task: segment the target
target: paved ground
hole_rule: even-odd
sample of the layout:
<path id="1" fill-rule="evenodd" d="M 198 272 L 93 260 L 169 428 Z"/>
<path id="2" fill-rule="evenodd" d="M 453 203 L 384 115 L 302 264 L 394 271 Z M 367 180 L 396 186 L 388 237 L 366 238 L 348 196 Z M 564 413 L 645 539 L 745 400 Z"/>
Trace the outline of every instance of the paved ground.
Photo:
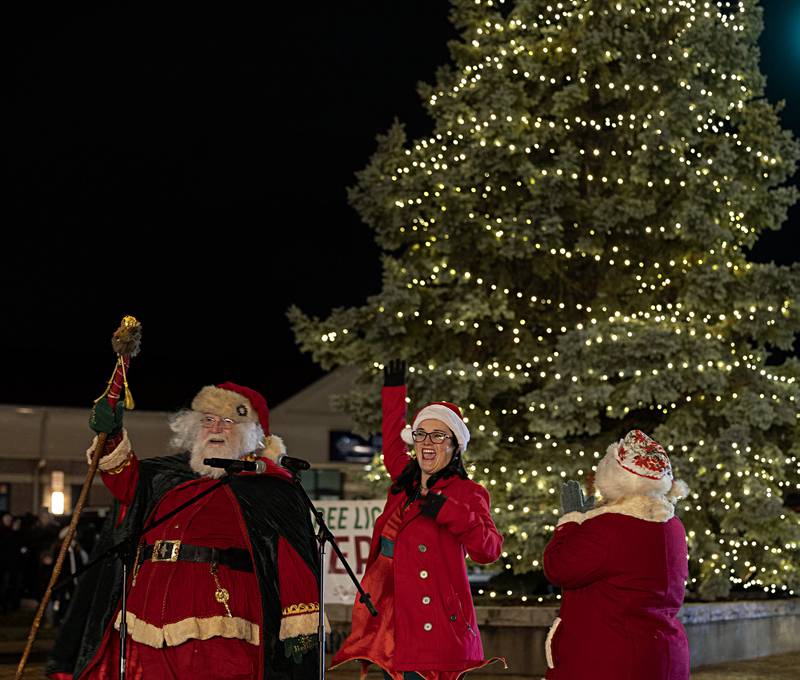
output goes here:
<path id="1" fill-rule="evenodd" d="M 710 667 L 694 671 L 691 675 L 691 680 L 797 680 L 800 666 L 800 653 L 796 653 Z M 14 678 L 18 659 L 10 660 L 4 654 L 0 654 L 0 680 L 10 680 Z M 26 680 L 45 680 L 43 661 L 28 665 L 24 676 Z M 497 674 L 474 676 L 476 680 L 530 680 L 532 679 L 501 672 Z M 356 672 L 333 672 L 328 674 L 331 680 L 356 680 L 358 676 Z M 379 680 L 381 676 L 372 672 L 368 677 L 372 680 Z"/>
<path id="2" fill-rule="evenodd" d="M 691 676 L 692 680 L 795 680 L 800 676 L 800 652 L 788 654 L 766 657 L 759 659 L 729 663 L 707 667 L 693 672 Z"/>
<path id="3" fill-rule="evenodd" d="M 691 680 L 796 680 L 800 675 L 800 652 L 712 666 L 692 671 Z M 0 617 L 0 680 L 10 680 L 14 678 L 28 632 L 27 623 L 32 615 L 23 614 L 12 617 Z M 45 680 L 44 667 L 47 653 L 52 644 L 53 630 L 43 627 L 32 652 L 24 676 L 25 680 Z M 535 680 L 500 670 L 496 673 L 473 675 L 476 680 Z M 355 663 L 351 669 L 334 671 L 328 674 L 331 680 L 357 680 L 358 676 Z M 368 676 L 370 680 L 379 680 L 382 676 L 375 671 Z"/>
<path id="4" fill-rule="evenodd" d="M 800 676 L 800 652 L 796 653 L 706 667 L 691 672 L 691 680 L 797 680 Z M 534 679 L 500 672 L 489 675 L 480 674 L 471 676 L 478 680 L 532 680 Z M 330 680 L 357 680 L 357 673 L 329 673 Z M 371 680 L 378 680 L 382 677 L 375 672 L 367 676 Z M 643 677 L 641 680 L 650 680 Z"/>

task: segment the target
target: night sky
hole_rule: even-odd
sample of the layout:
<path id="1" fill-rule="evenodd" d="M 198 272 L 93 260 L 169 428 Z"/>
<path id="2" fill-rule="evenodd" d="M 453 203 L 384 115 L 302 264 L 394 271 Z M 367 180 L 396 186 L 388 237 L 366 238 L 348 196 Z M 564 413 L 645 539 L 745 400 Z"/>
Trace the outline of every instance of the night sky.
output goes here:
<path id="1" fill-rule="evenodd" d="M 124 314 L 137 315 L 144 328 L 142 349 L 129 378 L 140 409 L 173 409 L 184 405 L 202 385 L 231 379 L 261 390 L 273 406 L 323 374 L 295 345 L 284 313 L 291 303 L 319 316 L 335 307 L 358 305 L 380 290 L 380 262 L 372 234 L 346 202 L 346 191 L 375 148 L 375 137 L 399 117 L 413 138 L 432 130 L 416 94 L 417 81 L 433 81 L 436 68 L 449 59 L 446 41 L 456 36 L 447 19 L 448 3 L 429 0 L 346 1 L 335 3 L 292 3 L 293 8 L 173 7 L 168 3 L 57 5 L 47 12 L 29 2 L 3 8 L 0 23 L 6 51 L 5 198 L 3 205 L 2 324 L 0 328 L 0 404 L 90 406 L 114 368 L 109 339 Z M 770 100 L 788 99 L 782 120 L 800 136 L 800 103 L 791 86 L 800 81 L 800 0 L 768 0 L 761 44 Z M 800 223 L 797 205 L 783 230 L 763 236 L 753 259 L 786 263 L 799 259 L 789 235 Z"/>

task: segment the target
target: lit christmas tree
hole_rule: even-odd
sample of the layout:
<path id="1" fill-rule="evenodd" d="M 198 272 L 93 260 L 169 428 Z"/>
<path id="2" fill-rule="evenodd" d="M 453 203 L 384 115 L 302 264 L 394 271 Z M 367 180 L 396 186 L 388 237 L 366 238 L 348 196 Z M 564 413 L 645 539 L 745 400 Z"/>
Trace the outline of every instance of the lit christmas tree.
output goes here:
<path id="1" fill-rule="evenodd" d="M 431 399 L 448 399 L 462 406 L 474 437 L 466 456 L 472 475 L 491 490 L 497 522 L 506 536 L 505 568 L 520 573 L 540 570 L 542 550 L 559 516 L 559 488 L 566 477 L 585 481 L 608 445 L 638 427 L 668 447 L 676 473 L 693 491 L 677 508 L 690 536 L 691 592 L 708 599 L 727 595 L 732 588 L 790 596 L 800 588 L 800 517 L 783 506 L 785 494 L 800 489 L 799 362 L 786 356 L 800 327 L 800 268 L 748 262 L 747 253 L 763 230 L 779 228 L 798 192 L 782 184 L 792 175 L 800 150 L 765 97 L 756 44 L 763 18 L 757 2 L 602 0 L 492 2 L 458 0 L 451 11 L 462 38 L 451 45 L 453 65 L 440 70 L 435 85 L 420 88 L 435 129 L 430 137 L 408 142 L 399 123 L 389 130 L 349 197 L 385 252 L 383 291 L 361 308 L 336 310 L 325 320 L 310 319 L 294 308 L 290 313 L 300 343 L 325 368 L 348 364 L 363 367 L 360 385 L 340 402 L 367 431 L 379 428 L 379 367 L 391 357 L 409 360 L 411 408 Z"/>

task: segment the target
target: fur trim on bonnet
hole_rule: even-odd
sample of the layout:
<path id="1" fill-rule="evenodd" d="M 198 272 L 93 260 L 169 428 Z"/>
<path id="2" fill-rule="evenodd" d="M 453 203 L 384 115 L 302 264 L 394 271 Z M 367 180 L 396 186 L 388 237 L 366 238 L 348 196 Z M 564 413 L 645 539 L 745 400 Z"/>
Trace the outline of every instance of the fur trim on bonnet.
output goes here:
<path id="1" fill-rule="evenodd" d="M 648 496 L 663 497 L 674 503 L 688 494 L 688 487 L 682 480 L 674 480 L 670 461 L 665 449 L 657 442 L 639 430 L 632 430 L 620 441 L 609 446 L 605 455 L 598 465 L 595 475 L 595 486 L 606 502 L 612 502 L 621 498 L 635 496 Z"/>
<path id="2" fill-rule="evenodd" d="M 281 438 L 270 432 L 268 405 L 264 397 L 256 390 L 230 382 L 226 382 L 216 385 L 211 385 L 203 387 L 193 400 L 191 406 L 192 410 L 204 413 L 208 413 L 232 420 L 237 423 L 255 423 L 262 429 L 264 438 L 264 448 L 258 453 L 276 462 L 281 454 L 286 453 L 286 448 Z"/>
<path id="3" fill-rule="evenodd" d="M 411 427 L 406 426 L 401 432 L 401 439 L 407 444 L 413 447 L 414 441 L 411 432 L 418 429 L 422 421 L 429 419 L 436 419 L 445 423 L 453 433 L 458 443 L 458 451 L 465 452 L 467 448 L 470 438 L 469 430 L 464 422 L 462 413 L 458 406 L 449 402 L 431 402 L 419 410 L 415 416 Z"/>

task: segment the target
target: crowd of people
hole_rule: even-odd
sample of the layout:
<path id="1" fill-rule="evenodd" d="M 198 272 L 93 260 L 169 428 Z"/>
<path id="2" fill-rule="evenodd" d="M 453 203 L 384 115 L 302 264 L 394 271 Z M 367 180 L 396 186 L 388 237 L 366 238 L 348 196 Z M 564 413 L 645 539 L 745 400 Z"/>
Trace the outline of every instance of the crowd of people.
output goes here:
<path id="1" fill-rule="evenodd" d="M 65 529 L 47 509 L 42 508 L 37 516 L 29 512 L 17 517 L 6 511 L 0 518 L 0 614 L 9 614 L 20 610 L 24 602 L 36 603 L 40 601 L 45 591 L 64 536 Z M 95 522 L 87 516 L 80 525 L 75 538 L 69 548 L 62 573 L 65 578 L 74 573 L 87 561 L 96 536 Z M 68 584 L 55 592 L 50 606 L 47 611 L 49 623 L 58 625 L 67 608 L 75 584 Z"/>
<path id="2" fill-rule="evenodd" d="M 0 610 L 3 614 L 19 610 L 23 598 L 37 600 L 41 597 L 52 567 L 52 552 L 58 536 L 59 527 L 47 511 L 42 509 L 38 517 L 30 512 L 18 517 L 7 512 L 3 514 L 0 523 Z"/>

